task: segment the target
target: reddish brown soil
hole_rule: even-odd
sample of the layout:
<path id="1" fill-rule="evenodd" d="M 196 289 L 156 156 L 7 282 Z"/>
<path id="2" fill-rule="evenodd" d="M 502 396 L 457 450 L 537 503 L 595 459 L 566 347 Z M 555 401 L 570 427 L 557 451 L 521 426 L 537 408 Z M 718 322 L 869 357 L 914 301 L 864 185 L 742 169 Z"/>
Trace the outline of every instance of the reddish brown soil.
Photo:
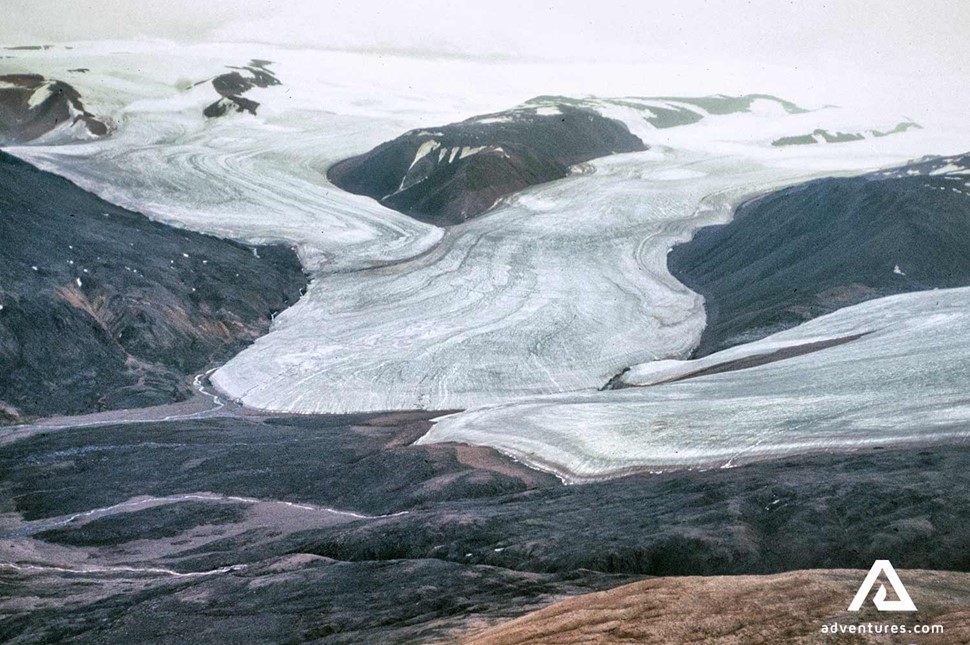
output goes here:
<path id="1" fill-rule="evenodd" d="M 879 613 L 868 603 L 860 613 L 846 610 L 867 572 L 855 570 L 815 570 L 761 576 L 671 577 L 650 579 L 606 591 L 571 598 L 515 620 L 469 636 L 466 645 L 583 644 L 627 643 L 669 645 L 683 644 L 760 645 L 826 643 L 852 644 L 915 643 L 922 645 L 951 645 L 970 642 L 970 574 L 913 570 L 898 572 L 919 610 L 915 613 Z M 943 625 L 943 634 L 927 635 L 824 634 L 821 627 L 835 623 L 850 624 Z"/>

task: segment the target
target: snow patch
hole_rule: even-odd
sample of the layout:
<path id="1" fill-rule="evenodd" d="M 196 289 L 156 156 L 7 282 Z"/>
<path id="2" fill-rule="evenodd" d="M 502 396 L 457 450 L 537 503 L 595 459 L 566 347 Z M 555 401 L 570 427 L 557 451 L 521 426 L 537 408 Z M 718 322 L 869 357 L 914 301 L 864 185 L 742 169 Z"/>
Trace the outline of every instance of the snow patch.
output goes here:
<path id="1" fill-rule="evenodd" d="M 556 106 L 543 106 L 535 109 L 535 114 L 539 116 L 553 116 L 562 114 L 561 110 Z"/>
<path id="2" fill-rule="evenodd" d="M 432 139 L 424 142 L 419 146 L 411 163 L 409 169 L 414 167 L 418 162 L 439 148 L 441 144 L 437 141 Z"/>
<path id="3" fill-rule="evenodd" d="M 947 164 L 929 172 L 929 175 L 934 176 L 955 173 L 962 173 L 967 171 L 967 169 L 963 167 L 956 165 L 952 163 Z"/>
<path id="4" fill-rule="evenodd" d="M 28 107 L 31 109 L 35 108 L 52 96 L 51 89 L 52 82 L 46 82 L 32 93 L 28 100 Z"/>

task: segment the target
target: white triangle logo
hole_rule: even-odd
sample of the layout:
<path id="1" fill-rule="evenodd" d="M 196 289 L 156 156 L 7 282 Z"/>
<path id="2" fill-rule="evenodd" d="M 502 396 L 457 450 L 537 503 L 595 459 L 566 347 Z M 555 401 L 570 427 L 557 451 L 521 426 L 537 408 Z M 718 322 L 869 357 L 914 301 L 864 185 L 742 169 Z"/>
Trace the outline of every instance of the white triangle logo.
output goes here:
<path id="1" fill-rule="evenodd" d="M 881 584 L 873 599 L 873 603 L 879 611 L 917 611 L 916 607 L 889 560 L 876 560 L 849 607 L 847 611 L 859 611 L 872 589 L 878 581 L 880 574 L 884 574 L 894 591 L 898 599 L 893 601 L 886 600 L 887 592 L 885 585 Z"/>

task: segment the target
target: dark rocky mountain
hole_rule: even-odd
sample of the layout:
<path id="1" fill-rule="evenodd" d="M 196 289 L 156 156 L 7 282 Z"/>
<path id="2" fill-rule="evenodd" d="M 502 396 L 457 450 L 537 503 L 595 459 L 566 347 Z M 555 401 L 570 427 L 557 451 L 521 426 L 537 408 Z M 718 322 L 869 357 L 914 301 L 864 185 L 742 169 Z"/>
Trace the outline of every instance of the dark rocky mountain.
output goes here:
<path id="1" fill-rule="evenodd" d="M 889 558 L 897 568 L 970 570 L 970 448 L 965 443 L 792 457 L 728 469 L 640 475 L 569 487 L 485 448 L 453 444 L 413 445 L 435 413 L 198 419 L 40 431 L 0 444 L 0 509 L 0 547 L 9 563 L 38 565 L 38 569 L 1 569 L 0 640 L 7 642 L 224 642 L 231 637 L 255 642 L 396 643 L 454 642 L 454 631 L 520 615 L 564 596 L 615 586 L 645 575 L 737 575 L 820 568 L 868 568 L 876 558 Z M 114 507 L 139 496 L 181 496 L 156 507 Z M 325 506 L 360 513 L 342 520 L 318 519 Z M 206 501 L 197 494 L 204 491 L 228 497 Z M 102 514 L 74 515 L 109 506 Z M 34 524 L 11 522 L 18 515 Z"/>
<path id="2" fill-rule="evenodd" d="M 703 355 L 795 326 L 804 321 L 862 301 L 903 292 L 970 285 L 970 170 L 970 156 L 929 159 L 902 167 L 851 178 L 825 178 L 772 193 L 742 204 L 729 224 L 701 229 L 689 243 L 673 248 L 667 259 L 674 277 L 704 296 L 708 322 L 696 354 Z"/>
<path id="3" fill-rule="evenodd" d="M 327 176 L 337 186 L 352 193 L 370 196 L 386 206 L 423 221 L 439 225 L 457 224 L 484 213 L 501 198 L 531 186 L 568 176 L 572 165 L 615 153 L 645 150 L 646 146 L 621 123 L 604 117 L 592 110 L 563 104 L 526 107 L 477 117 L 441 127 L 413 130 L 362 155 L 338 162 L 328 170 Z"/>
<path id="4" fill-rule="evenodd" d="M 268 68 L 272 61 L 253 59 L 247 66 L 231 68 L 233 71 L 216 76 L 211 82 L 213 87 L 222 98 L 207 106 L 204 110 L 204 115 L 210 118 L 223 116 L 233 111 L 238 112 L 248 112 L 254 116 L 260 104 L 241 95 L 256 87 L 263 88 L 280 85 L 279 79 Z"/>
<path id="5" fill-rule="evenodd" d="M 37 74 L 0 75 L 0 144 L 26 142 L 37 138 L 66 123 L 81 131 L 74 133 L 83 136 L 99 137 L 108 134 L 109 128 L 107 121 L 98 118 L 86 110 L 79 92 L 72 86 L 62 81 L 49 79 Z"/>
<path id="6" fill-rule="evenodd" d="M 879 130 L 873 129 L 856 132 L 845 132 L 837 131 L 833 132 L 825 129 L 817 129 L 808 134 L 782 137 L 773 141 L 772 145 L 776 147 L 794 145 L 809 145 L 821 143 L 841 143 L 861 140 L 869 138 L 879 138 L 901 133 L 911 129 L 923 129 L 920 125 L 911 121 L 902 121 L 892 128 L 887 130 Z"/>
<path id="7" fill-rule="evenodd" d="M 0 151 L 0 407 L 9 421 L 21 417 L 143 406 L 183 399 L 190 390 L 188 378 L 214 361 L 228 357 L 268 330 L 271 315 L 296 301 L 306 281 L 295 254 L 290 249 L 271 247 L 254 248 L 156 223 L 139 214 L 112 205 L 66 181 Z"/>

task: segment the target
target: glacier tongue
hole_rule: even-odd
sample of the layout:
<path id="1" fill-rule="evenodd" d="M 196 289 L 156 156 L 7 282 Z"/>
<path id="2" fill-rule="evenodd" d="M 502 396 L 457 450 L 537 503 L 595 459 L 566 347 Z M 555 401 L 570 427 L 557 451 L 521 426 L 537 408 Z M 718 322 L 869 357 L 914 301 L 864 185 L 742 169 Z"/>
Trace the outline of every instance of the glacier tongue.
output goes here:
<path id="1" fill-rule="evenodd" d="M 631 382 L 656 383 L 745 357 L 830 339 L 860 336 L 849 342 L 753 368 L 630 389 L 561 396 L 540 397 L 475 409 L 440 419 L 421 443 L 452 441 L 491 446 L 574 481 L 614 476 L 633 470 L 728 466 L 787 453 L 861 447 L 969 436 L 970 404 L 965 388 L 970 379 L 970 288 L 918 292 L 878 299 L 841 310 L 754 343 L 713 354 L 699 361 L 674 361 L 634 367 L 626 379 Z"/>
<path id="2" fill-rule="evenodd" d="M 269 127 L 253 118 L 215 119 L 196 130 L 163 113 L 138 115 L 114 138 L 70 146 L 23 146 L 9 151 L 44 169 L 59 173 L 111 202 L 181 227 L 258 244 L 280 242 L 296 246 L 307 271 L 314 273 L 372 266 L 407 258 L 427 250 L 440 240 L 442 231 L 383 207 L 369 199 L 340 191 L 327 183 L 321 173 L 346 147 L 347 134 L 371 127 L 363 119 L 341 119 L 311 114 L 295 116 L 287 127 Z"/>

